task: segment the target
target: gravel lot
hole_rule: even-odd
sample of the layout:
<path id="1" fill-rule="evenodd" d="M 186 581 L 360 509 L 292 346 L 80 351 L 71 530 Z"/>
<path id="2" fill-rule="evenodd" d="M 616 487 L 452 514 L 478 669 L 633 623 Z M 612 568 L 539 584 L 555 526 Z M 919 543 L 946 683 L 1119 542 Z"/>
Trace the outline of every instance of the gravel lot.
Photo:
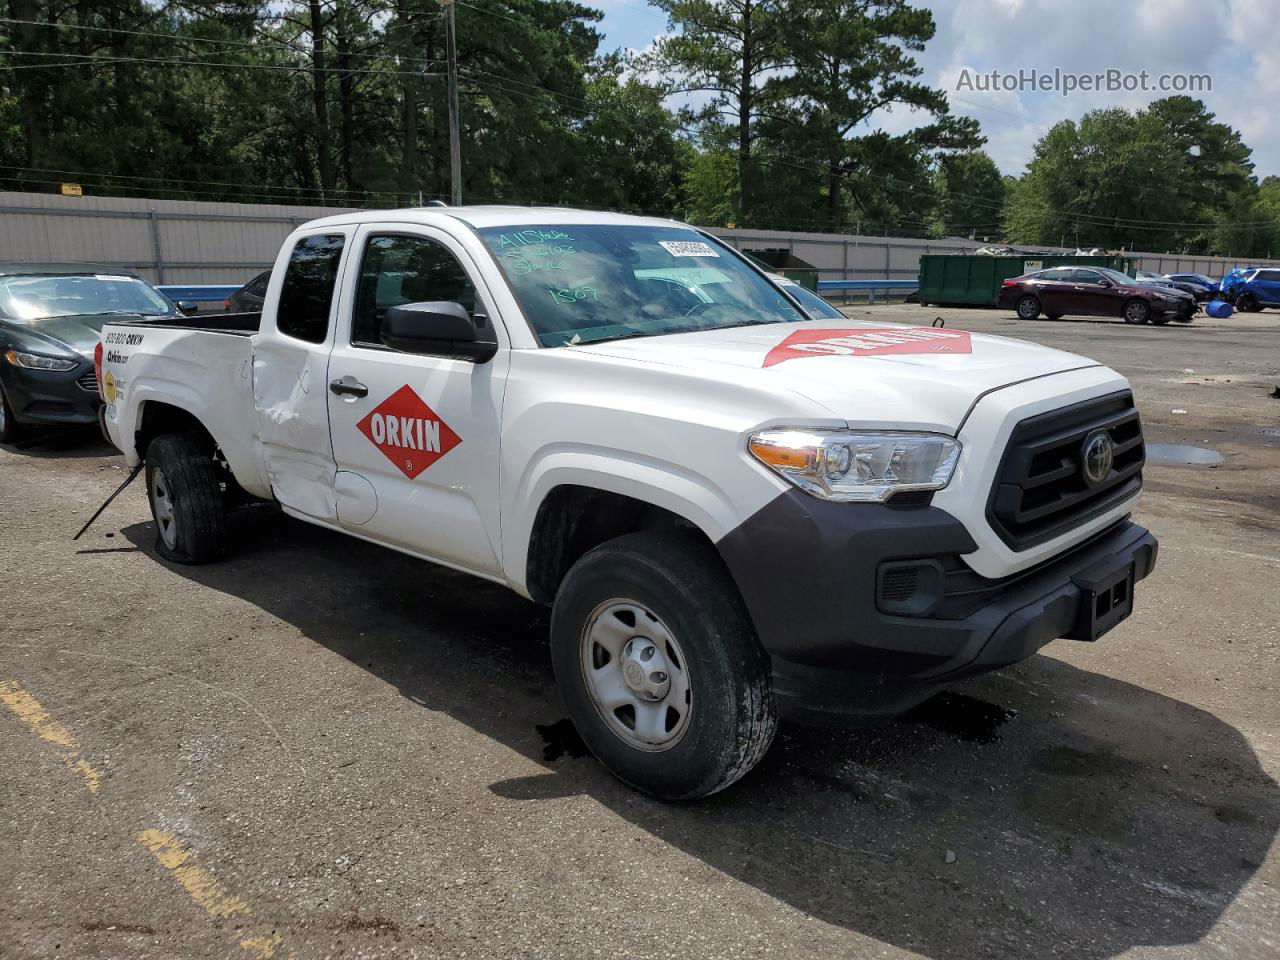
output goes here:
<path id="1" fill-rule="evenodd" d="M 1095 645 L 1058 641 L 1032 660 L 932 701 L 906 721 L 868 731 L 787 729 L 757 772 L 726 793 L 693 806 L 654 803 L 613 782 L 568 733 L 547 662 L 547 613 L 500 589 L 254 508 L 236 517 L 241 550 L 221 565 L 184 569 L 157 560 L 141 483 L 125 493 L 79 543 L 70 536 L 124 476 L 121 460 L 89 433 L 0 448 L 0 597 L 0 957 L 439 957 L 1132 957 L 1275 958 L 1280 951 L 1280 457 L 1280 321 L 1276 312 L 1158 328 L 1107 322 L 1018 322 L 1008 312 L 880 305 L 848 307 L 851 316 L 925 324 L 940 314 L 950 327 L 1025 337 L 1107 361 L 1133 379 L 1150 440 L 1214 449 L 1226 459 L 1218 468 L 1152 464 L 1140 517 L 1162 540 L 1161 559 L 1130 620 Z"/>

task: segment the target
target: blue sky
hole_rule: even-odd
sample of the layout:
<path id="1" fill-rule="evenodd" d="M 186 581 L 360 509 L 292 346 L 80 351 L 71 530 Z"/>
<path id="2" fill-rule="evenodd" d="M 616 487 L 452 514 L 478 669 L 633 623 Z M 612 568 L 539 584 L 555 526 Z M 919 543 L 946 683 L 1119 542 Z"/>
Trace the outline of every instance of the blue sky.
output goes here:
<path id="1" fill-rule="evenodd" d="M 1020 0 L 916 0 L 933 11 L 938 32 L 918 60 L 925 70 L 923 79 L 948 91 L 953 112 L 977 117 L 988 140 L 987 149 L 1006 174 L 1021 174 L 1036 140 L 1060 119 L 1075 119 L 1092 109 L 1110 106 L 1137 108 L 1165 94 L 1077 92 L 1066 98 L 1054 93 L 956 91 L 961 71 L 1017 73 L 1018 69 L 1088 73 L 1114 68 L 1130 72 L 1147 71 L 1154 77 L 1168 73 L 1206 73 L 1212 76 L 1213 92 L 1197 94 L 1221 120 L 1239 130 L 1252 151 L 1258 177 L 1280 173 L 1280 122 L 1275 105 L 1280 102 L 1280 45 L 1276 41 L 1280 4 L 1275 0 Z M 603 11 L 604 48 L 644 50 L 666 27 L 665 16 L 643 0 L 583 0 Z M 873 117 L 873 124 L 893 133 L 910 128 L 921 120 L 901 110 Z"/>

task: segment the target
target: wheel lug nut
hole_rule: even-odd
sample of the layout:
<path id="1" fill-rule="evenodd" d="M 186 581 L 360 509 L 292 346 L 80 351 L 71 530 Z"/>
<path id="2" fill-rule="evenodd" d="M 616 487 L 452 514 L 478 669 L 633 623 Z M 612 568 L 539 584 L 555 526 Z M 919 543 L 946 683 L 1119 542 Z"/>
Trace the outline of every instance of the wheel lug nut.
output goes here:
<path id="1" fill-rule="evenodd" d="M 667 675 L 661 671 L 655 671 L 650 676 L 650 680 L 655 683 L 661 683 L 666 681 Z"/>
<path id="2" fill-rule="evenodd" d="M 656 650 L 653 646 L 647 646 L 640 652 L 640 659 L 646 662 L 652 658 Z"/>

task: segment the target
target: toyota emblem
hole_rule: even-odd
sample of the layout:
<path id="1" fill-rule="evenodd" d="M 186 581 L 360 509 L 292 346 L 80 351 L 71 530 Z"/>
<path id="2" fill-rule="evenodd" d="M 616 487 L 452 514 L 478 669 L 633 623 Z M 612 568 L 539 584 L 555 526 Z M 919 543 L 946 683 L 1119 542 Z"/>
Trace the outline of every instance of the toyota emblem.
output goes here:
<path id="1" fill-rule="evenodd" d="M 1083 478 L 1088 486 L 1095 487 L 1103 483 L 1109 476 L 1113 462 L 1114 453 L 1113 442 L 1107 430 L 1101 429 L 1092 432 L 1086 437 L 1082 447 L 1082 462 L 1081 467 Z"/>

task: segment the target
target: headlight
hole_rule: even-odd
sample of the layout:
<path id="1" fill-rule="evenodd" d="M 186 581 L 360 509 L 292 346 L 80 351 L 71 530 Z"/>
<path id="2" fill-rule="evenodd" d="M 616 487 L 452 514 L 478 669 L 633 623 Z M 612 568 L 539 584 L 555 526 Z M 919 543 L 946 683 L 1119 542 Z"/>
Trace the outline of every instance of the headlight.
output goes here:
<path id="1" fill-rule="evenodd" d="M 911 490 L 938 490 L 946 486 L 954 471 L 962 447 L 958 441 L 943 435 L 774 429 L 752 434 L 748 446 L 754 457 L 797 486 L 816 497 L 836 501 L 884 501 L 896 493 Z"/>
<path id="2" fill-rule="evenodd" d="M 24 368 L 51 371 L 68 371 L 73 369 L 78 365 L 78 361 L 21 352 L 14 350 L 9 350 L 5 352 L 5 359 L 12 365 Z"/>

